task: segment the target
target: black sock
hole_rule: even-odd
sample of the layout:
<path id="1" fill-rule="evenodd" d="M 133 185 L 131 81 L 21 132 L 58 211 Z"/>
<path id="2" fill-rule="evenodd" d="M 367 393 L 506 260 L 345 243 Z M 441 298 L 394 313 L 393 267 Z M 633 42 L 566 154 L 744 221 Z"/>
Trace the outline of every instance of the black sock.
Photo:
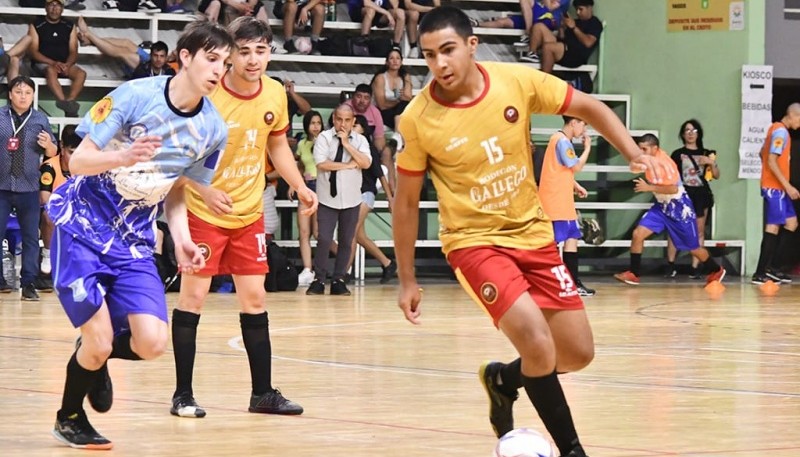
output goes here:
<path id="1" fill-rule="evenodd" d="M 702 264 L 705 269 L 705 273 L 710 273 L 718 271 L 721 268 L 719 264 L 709 255 L 708 259 L 704 262 Z"/>
<path id="2" fill-rule="evenodd" d="M 409 43 L 409 47 L 412 49 L 417 47 L 417 43 L 415 42 L 411 43 Z"/>
<path id="3" fill-rule="evenodd" d="M 83 412 L 83 400 L 91 386 L 93 385 L 100 370 L 95 371 L 91 371 L 84 368 L 78 363 L 75 352 L 70 359 L 67 365 L 65 385 L 62 400 L 61 408 L 58 413 L 58 418 L 63 419 L 75 413 L 79 413 Z"/>
<path id="4" fill-rule="evenodd" d="M 392 42 L 392 47 L 395 48 L 400 48 L 400 43 Z"/>
<path id="5" fill-rule="evenodd" d="M 555 371 L 551 374 L 541 377 L 532 378 L 521 375 L 522 382 L 529 397 L 541 419 L 557 446 L 561 455 L 566 456 L 576 447 L 580 445 L 568 404 Z"/>
<path id="6" fill-rule="evenodd" d="M 109 357 L 110 358 L 129 360 L 142 360 L 142 358 L 133 351 L 130 344 L 131 337 L 131 333 L 127 332 L 114 337 L 112 348 L 112 351 Z"/>
<path id="7" fill-rule="evenodd" d="M 521 359 L 518 358 L 507 364 L 500 370 L 498 379 L 497 380 L 497 386 L 503 393 L 510 397 L 516 398 L 517 390 L 522 387 L 521 363 Z"/>
<path id="8" fill-rule="evenodd" d="M 642 253 L 631 253 L 630 264 L 630 270 L 634 275 L 639 276 L 641 267 L 641 261 Z"/>
<path id="9" fill-rule="evenodd" d="M 252 395 L 262 395 L 271 389 L 271 345 L 269 337 L 269 330 L 268 315 L 266 311 L 260 314 L 248 314 L 240 313 L 240 322 L 242 333 L 243 341 L 248 357 L 251 375 L 252 391 Z"/>
<path id="10" fill-rule="evenodd" d="M 563 262 L 574 280 L 577 284 L 579 282 L 578 271 L 578 252 L 566 252 L 566 251 L 562 253 Z"/>
<path id="11" fill-rule="evenodd" d="M 794 232 L 781 227 L 778 236 L 777 247 L 775 255 L 774 255 L 771 267 L 779 271 L 783 271 L 786 267 L 794 253 L 792 247 Z"/>
<path id="12" fill-rule="evenodd" d="M 778 235 L 766 232 L 764 232 L 761 245 L 761 249 L 757 266 L 756 273 L 758 275 L 763 275 L 768 267 L 770 266 L 778 243 Z"/>
<path id="13" fill-rule="evenodd" d="M 172 338 L 176 375 L 176 387 L 174 397 L 180 394 L 186 394 L 193 395 L 192 383 L 193 375 L 193 369 L 196 351 L 196 338 L 200 315 L 174 308 L 172 316 Z"/>

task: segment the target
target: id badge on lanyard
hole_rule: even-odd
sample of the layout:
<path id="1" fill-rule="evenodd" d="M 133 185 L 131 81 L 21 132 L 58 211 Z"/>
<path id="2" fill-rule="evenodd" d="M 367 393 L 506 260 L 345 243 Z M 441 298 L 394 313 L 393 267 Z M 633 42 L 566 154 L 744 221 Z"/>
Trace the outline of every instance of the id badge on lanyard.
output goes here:
<path id="1" fill-rule="evenodd" d="M 8 151 L 10 152 L 14 152 L 18 150 L 19 148 L 20 143 L 20 139 L 16 137 L 12 137 L 8 139 L 7 146 L 6 146 Z"/>
<path id="2" fill-rule="evenodd" d="M 13 133 L 11 137 L 7 140 L 7 150 L 10 152 L 14 152 L 18 150 L 20 146 L 20 139 L 17 135 L 22 129 L 28 121 L 32 114 L 33 109 L 30 109 L 27 116 L 21 123 L 18 128 L 15 124 L 13 113 L 9 112 L 10 119 Z"/>

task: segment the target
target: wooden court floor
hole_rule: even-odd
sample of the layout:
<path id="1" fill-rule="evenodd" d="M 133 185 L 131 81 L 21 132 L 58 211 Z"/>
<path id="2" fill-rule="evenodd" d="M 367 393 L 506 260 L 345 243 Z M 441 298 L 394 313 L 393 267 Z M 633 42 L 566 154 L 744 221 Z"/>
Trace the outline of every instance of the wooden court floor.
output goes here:
<path id="1" fill-rule="evenodd" d="M 172 352 L 153 362 L 110 361 L 116 396 L 113 409 L 105 414 L 89 413 L 95 427 L 116 443 L 109 456 L 282 456 L 295 457 L 408 456 L 490 456 L 494 440 L 487 418 L 487 403 L 475 373 L 482 360 L 509 360 L 515 355 L 510 345 L 455 283 L 425 284 L 424 325 L 415 327 L 405 322 L 395 304 L 396 288 L 368 282 L 366 287 L 354 287 L 353 297 L 306 297 L 303 292 L 270 294 L 269 303 L 274 359 L 274 383 L 289 398 L 304 405 L 306 412 L 297 418 L 248 414 L 249 373 L 240 340 L 235 296 L 214 293 L 200 322 L 194 393 L 209 415 L 200 420 L 172 417 L 168 412 L 174 382 Z M 608 282 L 586 281 L 598 287 L 598 296 L 586 299 L 597 347 L 597 358 L 585 371 L 561 377 L 582 439 L 591 457 L 728 456 L 732 457 L 797 456 L 800 449 L 800 285 L 786 286 L 775 296 L 765 296 L 749 284 L 729 282 L 722 298 L 711 299 L 697 282 L 650 284 L 634 288 Z M 0 295 L 0 456 L 76 456 L 88 453 L 63 447 L 49 435 L 62 390 L 65 367 L 76 336 L 52 293 L 43 295 L 41 303 L 20 303 L 15 295 Z M 524 395 L 515 407 L 516 425 L 544 429 Z"/>

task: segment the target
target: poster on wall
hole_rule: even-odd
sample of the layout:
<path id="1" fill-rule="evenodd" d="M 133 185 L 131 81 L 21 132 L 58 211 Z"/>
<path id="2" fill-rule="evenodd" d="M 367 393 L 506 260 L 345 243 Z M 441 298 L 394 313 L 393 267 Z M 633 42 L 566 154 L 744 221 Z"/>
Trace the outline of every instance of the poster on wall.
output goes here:
<path id="1" fill-rule="evenodd" d="M 667 32 L 706 31 L 740 31 L 745 29 L 744 13 L 745 9 L 745 2 L 740 0 L 667 0 Z"/>
<path id="2" fill-rule="evenodd" d="M 772 122 L 772 98 L 773 66 L 762 66 L 744 65 L 742 69 L 742 101 L 741 106 L 742 112 L 739 151 L 739 169 L 738 178 L 743 179 L 760 179 L 762 163 L 760 156 L 760 151 L 767 131 Z"/>

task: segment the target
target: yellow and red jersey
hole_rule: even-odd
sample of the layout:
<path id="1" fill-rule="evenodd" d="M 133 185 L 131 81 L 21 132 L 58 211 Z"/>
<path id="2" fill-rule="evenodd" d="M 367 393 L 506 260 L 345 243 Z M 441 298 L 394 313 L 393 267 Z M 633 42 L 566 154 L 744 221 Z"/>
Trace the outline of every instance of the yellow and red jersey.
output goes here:
<path id="1" fill-rule="evenodd" d="M 437 192 L 440 216 L 440 236 L 445 254 L 459 248 L 487 245 L 525 249 L 539 248 L 553 242 L 552 226 L 541 205 L 534 179 L 530 139 L 530 118 L 532 113 L 561 114 L 569 107 L 573 89 L 562 80 L 528 67 L 507 63 L 489 62 L 477 64 L 484 79 L 484 91 L 477 99 L 467 104 L 451 104 L 437 98 L 434 80 L 408 105 L 401 118 L 399 128 L 405 142 L 405 149 L 397 155 L 398 172 L 417 176 L 429 172 Z"/>
<path id="2" fill-rule="evenodd" d="M 267 158 L 267 142 L 270 135 L 283 135 L 290 127 L 285 88 L 279 83 L 266 76 L 261 76 L 260 89 L 254 95 L 245 97 L 237 94 L 225 86 L 224 78 L 209 97 L 226 122 L 228 129 L 228 142 L 211 184 L 215 188 L 225 192 L 233 199 L 233 213 L 219 216 L 212 213 L 197 192 L 187 186 L 186 196 L 187 206 L 190 211 L 204 221 L 223 228 L 237 228 L 247 226 L 258 220 L 263 212 L 262 196 L 266 183 L 265 174 L 270 170 Z"/>

